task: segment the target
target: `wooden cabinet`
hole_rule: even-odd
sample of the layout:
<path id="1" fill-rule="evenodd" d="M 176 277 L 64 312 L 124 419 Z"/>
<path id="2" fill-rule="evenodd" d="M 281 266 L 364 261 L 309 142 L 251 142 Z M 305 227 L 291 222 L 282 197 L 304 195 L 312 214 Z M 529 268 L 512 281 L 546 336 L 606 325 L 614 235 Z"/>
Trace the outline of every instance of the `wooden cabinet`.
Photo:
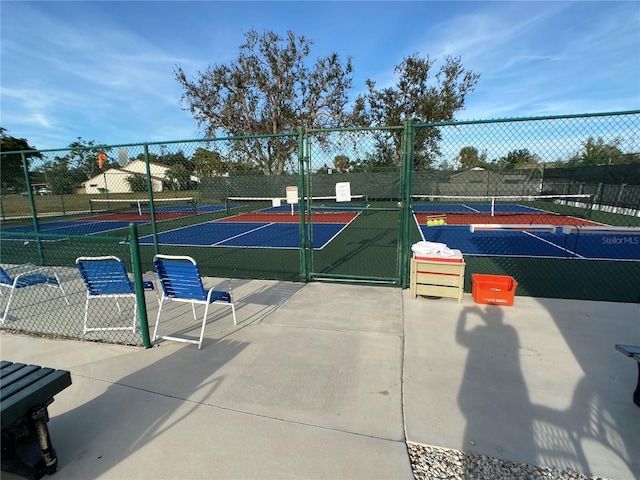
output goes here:
<path id="1" fill-rule="evenodd" d="M 414 299 L 418 295 L 457 298 L 459 303 L 461 302 L 464 290 L 464 277 L 465 265 L 464 261 L 460 262 L 451 262 L 431 260 L 417 260 L 412 257 L 411 262 L 410 287 Z"/>

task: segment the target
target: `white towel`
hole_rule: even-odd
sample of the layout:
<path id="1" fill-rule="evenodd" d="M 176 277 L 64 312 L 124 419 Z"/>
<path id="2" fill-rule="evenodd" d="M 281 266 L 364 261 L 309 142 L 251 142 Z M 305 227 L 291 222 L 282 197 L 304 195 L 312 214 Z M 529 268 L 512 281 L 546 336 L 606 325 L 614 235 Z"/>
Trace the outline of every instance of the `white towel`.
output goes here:
<path id="1" fill-rule="evenodd" d="M 455 256 L 456 252 L 448 248 L 446 244 L 441 243 L 424 241 L 421 241 L 411 246 L 413 252 L 419 255 L 423 255 L 436 254 L 450 257 Z"/>

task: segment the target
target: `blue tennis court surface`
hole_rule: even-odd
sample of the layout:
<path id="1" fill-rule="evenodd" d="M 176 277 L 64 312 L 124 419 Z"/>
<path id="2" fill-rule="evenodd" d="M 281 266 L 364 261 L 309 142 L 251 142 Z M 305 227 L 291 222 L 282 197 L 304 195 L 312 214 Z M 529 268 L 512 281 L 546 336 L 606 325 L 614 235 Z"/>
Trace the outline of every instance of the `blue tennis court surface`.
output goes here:
<path id="1" fill-rule="evenodd" d="M 41 223 L 38 225 L 39 229 L 39 233 L 48 234 L 73 235 L 91 235 L 99 233 L 105 233 L 116 230 L 127 228 L 131 222 L 127 221 L 97 221 L 93 222 L 87 221 L 54 221 L 56 222 Z M 23 240 L 30 239 L 33 237 L 20 236 L 21 233 L 33 234 L 35 231 L 32 225 L 26 225 L 15 227 L 3 228 L 0 234 L 6 234 L 3 239 L 6 240 Z M 134 222 L 140 224 L 149 223 L 145 220 L 144 222 Z M 49 241 L 47 239 L 42 241 Z"/>
<path id="2" fill-rule="evenodd" d="M 158 243 L 162 245 L 207 246 L 281 248 L 299 248 L 299 223 L 265 222 L 208 222 L 164 232 L 158 234 Z M 319 223 L 312 226 L 314 249 L 321 249 L 345 228 L 348 224 L 340 223 Z M 140 244 L 153 244 L 153 236 L 140 237 Z"/>
<path id="3" fill-rule="evenodd" d="M 139 225 L 150 224 L 149 209 L 142 209 L 143 216 L 132 213 L 126 213 L 102 214 L 95 216 L 93 220 L 89 216 L 82 219 L 44 222 L 38 222 L 39 233 L 48 234 L 71 235 L 90 235 L 110 232 L 127 228 L 131 222 Z M 0 236 L 6 233 L 3 240 L 27 240 L 33 238 L 19 235 L 20 233 L 35 234 L 33 224 L 19 226 L 4 228 L 0 231 Z M 180 213 L 189 212 L 184 205 L 162 205 L 156 209 L 156 213 Z M 225 206 L 217 205 L 198 205 L 198 213 L 209 213 L 224 210 Z M 43 241 L 53 241 L 50 239 L 43 239 Z M 118 221 L 124 214 L 125 218 Z"/>
<path id="4" fill-rule="evenodd" d="M 461 250 L 463 254 L 478 255 L 539 257 L 633 260 L 640 260 L 640 233 L 563 233 L 561 228 L 557 228 L 556 233 L 519 231 L 487 230 L 471 232 L 468 225 L 421 226 L 420 230 L 425 241 L 445 243 L 449 248 Z"/>

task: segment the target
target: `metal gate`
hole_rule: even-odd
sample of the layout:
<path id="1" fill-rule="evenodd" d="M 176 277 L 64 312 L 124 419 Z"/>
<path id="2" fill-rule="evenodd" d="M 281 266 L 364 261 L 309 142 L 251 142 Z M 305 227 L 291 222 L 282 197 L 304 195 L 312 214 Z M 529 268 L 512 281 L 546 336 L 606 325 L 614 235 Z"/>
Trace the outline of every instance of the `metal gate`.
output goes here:
<path id="1" fill-rule="evenodd" d="M 411 170 L 406 168 L 407 158 L 407 129 L 402 127 L 393 128 L 310 130 L 305 135 L 305 153 L 301 161 L 301 200 L 305 202 L 304 233 L 304 246 L 301 262 L 303 275 L 307 281 L 320 280 L 389 284 L 403 286 L 406 270 L 408 244 L 409 210 L 407 178 Z"/>

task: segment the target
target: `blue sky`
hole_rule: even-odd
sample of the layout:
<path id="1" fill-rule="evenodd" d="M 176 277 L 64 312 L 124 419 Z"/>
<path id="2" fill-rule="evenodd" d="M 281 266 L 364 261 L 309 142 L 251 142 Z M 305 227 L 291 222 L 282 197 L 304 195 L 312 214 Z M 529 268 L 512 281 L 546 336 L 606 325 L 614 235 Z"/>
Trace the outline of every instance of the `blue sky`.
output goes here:
<path id="1" fill-rule="evenodd" d="M 395 85 L 394 66 L 415 52 L 439 61 L 446 55 L 460 56 L 465 67 L 481 74 L 476 90 L 467 96 L 466 108 L 455 116 L 460 120 L 621 111 L 640 109 L 640 1 L 615 2 L 484 2 L 480 1 L 346 2 L 151 2 L 58 2 L 54 1 L 24 2 L 1 0 L 1 31 L 0 124 L 11 136 L 27 139 L 32 147 L 43 149 L 66 147 L 78 137 L 107 144 L 120 144 L 202 138 L 196 122 L 180 102 L 182 90 L 173 73 L 179 64 L 191 78 L 210 65 L 224 64 L 234 60 L 248 30 L 271 30 L 284 35 L 289 29 L 314 41 L 309 60 L 336 52 L 343 58 L 352 56 L 354 69 L 352 99 L 364 91 L 366 78 L 375 80 L 379 87 Z"/>

